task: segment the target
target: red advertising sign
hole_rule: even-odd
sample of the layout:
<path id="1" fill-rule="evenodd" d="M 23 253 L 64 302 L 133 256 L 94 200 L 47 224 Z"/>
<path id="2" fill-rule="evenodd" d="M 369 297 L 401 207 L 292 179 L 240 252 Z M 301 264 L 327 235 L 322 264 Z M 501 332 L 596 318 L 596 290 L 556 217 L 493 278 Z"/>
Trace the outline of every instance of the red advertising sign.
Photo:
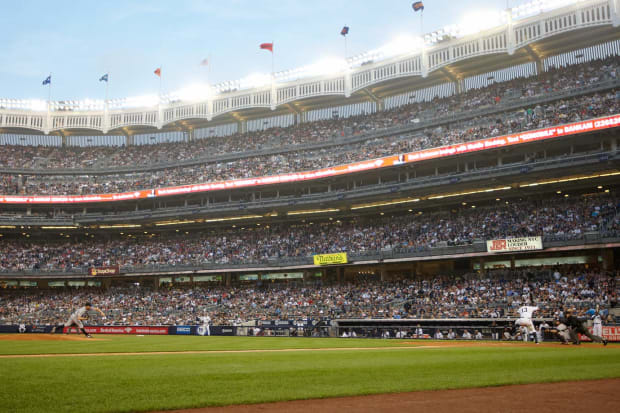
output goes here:
<path id="1" fill-rule="evenodd" d="M 168 335 L 168 327 L 164 326 L 163 327 L 141 326 L 85 326 L 86 332 L 90 334 L 111 334 L 144 335 Z M 65 328 L 63 330 L 64 333 L 79 333 L 76 327 Z"/>
<path id="2" fill-rule="evenodd" d="M 88 274 L 92 276 L 116 275 L 120 274 L 120 267 L 118 266 L 107 266 L 105 267 L 90 267 L 88 270 Z"/>
<path id="3" fill-rule="evenodd" d="M 611 342 L 620 342 L 620 326 L 602 326 L 602 337 L 607 340 Z M 579 334 L 580 340 L 585 342 L 586 341 L 591 341 L 589 338 L 583 335 Z M 591 327 L 587 329 L 592 333 L 592 329 Z"/>
<path id="4" fill-rule="evenodd" d="M 104 202 L 134 200 L 152 197 L 176 195 L 283 183 L 298 182 L 335 176 L 362 171 L 375 169 L 468 153 L 510 146 L 524 143 L 551 139 L 571 135 L 613 128 L 620 126 L 620 113 L 618 115 L 525 132 L 452 145 L 404 154 L 391 156 L 311 171 L 263 177 L 225 181 L 202 184 L 180 186 L 121 193 L 80 196 L 76 195 L 56 196 L 0 196 L 0 204 L 45 203 L 63 204 Z"/>

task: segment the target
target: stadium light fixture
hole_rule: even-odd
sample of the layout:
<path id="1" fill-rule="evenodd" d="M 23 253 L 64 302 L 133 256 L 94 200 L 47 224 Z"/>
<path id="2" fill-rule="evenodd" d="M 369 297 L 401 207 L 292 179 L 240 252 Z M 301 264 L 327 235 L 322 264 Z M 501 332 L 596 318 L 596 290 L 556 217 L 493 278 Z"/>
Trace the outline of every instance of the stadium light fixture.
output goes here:
<path id="1" fill-rule="evenodd" d="M 184 220 L 182 221 L 168 221 L 155 223 L 155 226 L 162 226 L 179 225 L 195 223 L 197 221 L 193 220 Z"/>
<path id="2" fill-rule="evenodd" d="M 218 218 L 206 219 L 203 221 L 207 223 L 214 222 L 233 221 L 237 220 L 254 219 L 259 219 L 264 217 L 260 215 L 247 215 L 245 216 L 228 217 L 222 218 Z"/>
<path id="3" fill-rule="evenodd" d="M 466 191 L 462 192 L 445 194 L 429 196 L 427 199 L 432 200 L 437 199 L 441 199 L 460 196 L 476 194 L 493 192 L 506 190 L 510 190 L 512 188 L 509 186 L 502 186 L 504 187 L 499 187 L 487 189 L 474 190 L 470 191 Z"/>
<path id="4" fill-rule="evenodd" d="M 99 229 L 110 229 L 129 228 L 139 228 L 143 225 L 139 224 L 113 224 L 111 225 L 101 225 L 100 224 Z"/>
<path id="5" fill-rule="evenodd" d="M 501 25 L 505 23 L 505 13 L 489 10 L 481 10 L 468 13 L 464 16 L 462 21 L 457 25 L 458 29 L 456 28 L 453 29 L 454 33 L 463 36 L 465 36 L 484 31 Z"/>
<path id="6" fill-rule="evenodd" d="M 300 72 L 309 77 L 331 75 L 344 72 L 348 66 L 345 60 L 337 58 L 329 57 L 330 58 L 325 58 L 313 64 L 307 66 L 301 69 L 303 70 Z"/>
<path id="7" fill-rule="evenodd" d="M 308 210 L 290 211 L 286 214 L 290 216 L 303 215 L 316 214 L 332 212 L 337 212 L 341 211 L 337 208 L 329 208 L 325 209 Z"/>
<path id="8" fill-rule="evenodd" d="M 599 174 L 586 175 L 576 176 L 558 179 L 548 180 L 529 183 L 520 184 L 519 187 L 533 187 L 535 186 L 552 184 L 569 182 L 574 181 L 592 179 L 612 176 L 616 176 L 620 175 L 620 171 L 614 171 L 610 172 L 607 172 Z"/>
<path id="9" fill-rule="evenodd" d="M 205 84 L 193 84 L 172 94 L 173 97 L 172 100 L 175 98 L 183 101 L 194 102 L 198 101 L 205 100 L 211 95 L 211 91 L 209 85 Z"/>
<path id="10" fill-rule="evenodd" d="M 47 110 L 47 102 L 43 100 L 37 99 L 34 99 L 30 100 L 30 109 L 32 110 L 39 111 L 43 111 Z"/>
<path id="11" fill-rule="evenodd" d="M 156 95 L 150 94 L 152 95 L 146 95 L 134 97 L 129 97 L 125 99 L 123 103 L 123 107 L 129 108 L 146 107 L 153 107 L 158 105 L 159 101 L 159 97 Z"/>
<path id="12" fill-rule="evenodd" d="M 383 56 L 387 58 L 395 56 L 402 55 L 410 53 L 421 50 L 423 45 L 423 39 L 420 37 L 416 37 L 408 35 L 400 35 L 391 41 L 387 44 L 378 49 L 378 50 Z"/>
<path id="13" fill-rule="evenodd" d="M 238 81 L 239 89 L 256 88 L 268 85 L 271 83 L 272 79 L 270 74 L 258 73 L 253 73 L 243 78 Z"/>
<path id="14" fill-rule="evenodd" d="M 401 204 L 416 202 L 418 202 L 421 200 L 419 198 L 416 198 L 412 199 L 402 199 L 390 201 L 382 202 L 377 202 L 366 204 L 362 204 L 350 207 L 351 210 L 355 210 L 371 208 L 377 207 L 394 205 Z"/>
<path id="15" fill-rule="evenodd" d="M 78 226 L 41 226 L 41 229 L 47 230 L 66 229 L 78 229 Z"/>

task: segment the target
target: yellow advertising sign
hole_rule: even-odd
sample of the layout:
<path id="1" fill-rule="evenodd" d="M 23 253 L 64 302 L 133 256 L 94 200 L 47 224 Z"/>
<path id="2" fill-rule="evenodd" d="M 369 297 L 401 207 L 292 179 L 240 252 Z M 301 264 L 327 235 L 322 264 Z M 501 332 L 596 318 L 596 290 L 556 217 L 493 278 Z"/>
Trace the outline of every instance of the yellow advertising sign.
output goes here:
<path id="1" fill-rule="evenodd" d="M 348 263 L 347 253 L 336 253 L 332 254 L 319 254 L 313 256 L 314 261 L 314 265 L 325 265 L 340 264 L 344 264 Z"/>

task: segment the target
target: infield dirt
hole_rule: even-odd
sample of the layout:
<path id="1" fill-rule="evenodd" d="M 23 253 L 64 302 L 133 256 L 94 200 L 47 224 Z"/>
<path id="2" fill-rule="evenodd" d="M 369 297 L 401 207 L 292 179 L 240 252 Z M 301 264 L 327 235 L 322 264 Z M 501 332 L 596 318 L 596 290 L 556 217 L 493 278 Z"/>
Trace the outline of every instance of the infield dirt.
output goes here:
<path id="1" fill-rule="evenodd" d="M 512 413 L 534 412 L 539 413 L 554 413 L 608 412 L 617 411 L 617 397 L 620 386 L 620 378 L 603 380 L 519 385 L 496 387 L 386 394 L 352 397 L 302 400 L 273 403 L 166 411 L 166 413 L 207 413 L 304 412 L 339 413 L 343 412 L 372 413 L 392 412 L 485 413 L 497 412 Z"/>

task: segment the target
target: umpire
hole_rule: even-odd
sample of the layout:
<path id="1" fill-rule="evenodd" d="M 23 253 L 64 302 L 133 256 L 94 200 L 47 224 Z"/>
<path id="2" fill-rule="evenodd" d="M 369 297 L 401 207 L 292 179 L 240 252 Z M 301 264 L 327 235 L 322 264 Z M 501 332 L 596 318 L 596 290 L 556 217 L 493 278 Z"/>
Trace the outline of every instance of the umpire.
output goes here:
<path id="1" fill-rule="evenodd" d="M 594 342 L 603 343 L 606 347 L 607 343 L 607 340 L 599 336 L 591 334 L 589 330 L 585 326 L 583 322 L 575 315 L 573 309 L 567 309 L 565 312 L 565 320 L 562 321 L 565 325 L 569 327 L 569 331 L 572 343 L 576 345 L 580 344 L 579 334 L 583 334 L 585 336 L 589 338 Z"/>

